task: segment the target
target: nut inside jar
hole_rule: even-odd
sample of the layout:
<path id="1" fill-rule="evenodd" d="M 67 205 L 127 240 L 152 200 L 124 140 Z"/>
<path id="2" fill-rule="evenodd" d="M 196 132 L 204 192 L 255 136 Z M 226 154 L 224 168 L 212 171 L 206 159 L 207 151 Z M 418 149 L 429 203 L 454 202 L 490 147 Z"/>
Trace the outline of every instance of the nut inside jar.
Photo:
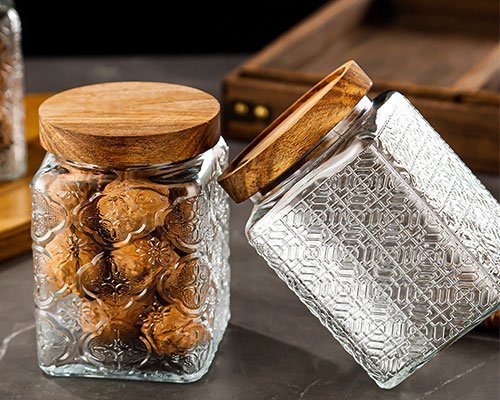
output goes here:
<path id="1" fill-rule="evenodd" d="M 58 208 L 67 215 L 65 226 L 56 225 L 41 234 L 43 246 L 40 273 L 49 284 L 49 291 L 60 297 L 71 296 L 80 314 L 75 328 L 90 334 L 85 342 L 91 355 L 94 346 L 111 346 L 117 339 L 149 357 L 169 357 L 173 369 L 178 365 L 176 361 L 210 340 L 210 333 L 213 323 L 213 310 L 208 299 L 209 293 L 216 294 L 217 288 L 212 279 L 208 261 L 199 251 L 206 238 L 202 233 L 203 215 L 207 212 L 205 200 L 184 187 L 153 182 L 150 178 L 158 174 L 158 170 L 116 171 L 86 170 L 69 166 L 56 168 L 44 177 L 46 190 L 37 193 L 53 208 Z"/>

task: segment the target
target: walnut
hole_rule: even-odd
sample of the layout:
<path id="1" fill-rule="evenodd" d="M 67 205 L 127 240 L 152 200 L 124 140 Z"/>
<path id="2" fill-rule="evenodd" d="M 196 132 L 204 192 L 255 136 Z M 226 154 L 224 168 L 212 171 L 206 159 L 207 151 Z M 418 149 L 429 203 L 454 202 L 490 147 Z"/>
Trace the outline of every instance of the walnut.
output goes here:
<path id="1" fill-rule="evenodd" d="M 169 194 L 169 190 L 167 186 L 145 180 L 127 179 L 122 179 L 118 178 L 113 181 L 107 185 L 104 191 L 105 193 L 116 192 L 133 191 L 137 191 L 138 194 L 140 190 L 147 190 L 154 191 L 168 198 Z"/>
<path id="2" fill-rule="evenodd" d="M 110 307 L 100 301 L 83 299 L 75 300 L 61 310 L 60 315 L 63 323 L 75 329 L 81 328 L 85 332 L 103 334 L 107 331 L 120 329 L 123 335 L 129 335 L 134 332 L 137 334 L 143 321 L 146 310 L 152 306 L 155 297 L 152 294 L 131 302 L 124 307 Z"/>
<path id="3" fill-rule="evenodd" d="M 80 223 L 85 230 L 94 234 L 97 240 L 105 244 L 116 246 L 123 245 L 134 239 L 146 236 L 157 227 L 157 214 L 169 207 L 168 189 L 160 185 L 128 180 L 116 180 L 106 186 L 102 194 L 96 196 L 80 210 L 79 217 Z"/>
<path id="4" fill-rule="evenodd" d="M 169 241 L 152 235 L 149 235 L 143 238 L 138 239 L 125 246 L 124 246 L 117 250 L 112 251 L 112 255 L 126 255 L 135 259 L 136 261 L 136 265 L 135 270 L 138 267 L 142 269 L 149 269 L 151 273 L 155 274 L 162 271 L 173 269 L 180 257 L 175 251 L 173 247 Z"/>
<path id="5" fill-rule="evenodd" d="M 148 314 L 141 328 L 141 330 L 153 349 L 160 355 L 183 355 L 193 351 L 199 346 L 207 342 L 210 338 L 210 334 L 206 326 L 202 323 L 200 318 L 190 318 L 178 311 L 174 305 L 164 306 L 155 303 Z"/>
<path id="6" fill-rule="evenodd" d="M 56 178 L 52 181 L 48 187 L 48 193 L 50 198 L 62 206 L 71 215 L 78 206 L 88 200 L 91 195 L 102 190 L 112 179 L 112 175 L 106 173 L 88 172 L 70 167 L 63 168 L 64 173 L 59 173 Z"/>
<path id="7" fill-rule="evenodd" d="M 172 241 L 176 247 L 185 252 L 190 253 L 196 251 L 200 243 L 204 239 L 211 239 L 208 237 L 203 237 L 210 233 L 206 226 L 209 220 L 207 216 L 208 211 L 207 208 L 206 200 L 200 197 L 189 197 L 184 199 L 180 199 L 170 208 L 164 213 L 161 230 L 165 237 Z"/>
<path id="8" fill-rule="evenodd" d="M 177 304 L 181 312 L 187 315 L 200 315 L 206 309 L 207 303 L 207 296 L 211 286 L 211 280 L 210 265 L 206 258 L 190 254 L 180 259 L 174 270 L 163 273 L 158 282 L 157 287 L 158 292 L 162 298 L 171 303 L 173 302 Z"/>
<path id="9" fill-rule="evenodd" d="M 156 265 L 152 265 L 144 261 L 136 252 L 141 243 L 138 246 L 131 244 L 121 249 L 105 253 L 94 259 L 92 263 L 81 269 L 78 274 L 82 292 L 89 297 L 97 299 L 103 303 L 106 307 L 120 307 L 124 309 L 130 306 L 133 302 L 145 297 L 154 291 L 158 275 L 168 266 Z"/>
<path id="10" fill-rule="evenodd" d="M 82 174 L 74 175 L 76 174 L 61 174 L 49 185 L 48 193 L 51 199 L 59 204 L 71 215 L 74 209 L 88 198 L 91 192 L 96 189 L 96 185 L 87 176 L 82 179 Z"/>
<path id="11" fill-rule="evenodd" d="M 105 325 L 109 324 L 109 315 L 102 307 L 97 301 L 82 300 L 81 307 L 81 311 L 80 326 L 84 332 L 97 332 L 103 329 Z"/>
<path id="12" fill-rule="evenodd" d="M 52 288 L 56 295 L 61 296 L 67 295 L 69 291 L 74 291 L 78 293 L 76 286 L 76 274 L 79 268 L 88 263 L 101 251 L 101 248 L 97 245 L 88 237 L 82 233 L 70 232 L 69 230 L 64 233 L 56 235 L 52 241 L 47 244 L 45 249 L 49 256 L 43 267 L 42 273 L 46 275 L 47 279 L 51 284 Z"/>
<path id="13" fill-rule="evenodd" d="M 131 329 L 132 325 L 128 321 L 116 319 L 111 324 L 104 326 L 101 331 L 90 334 L 82 343 L 83 351 L 90 363 L 95 363 L 97 367 L 105 366 L 109 368 L 127 370 L 141 365 L 148 361 L 152 352 L 151 347 L 147 340 Z"/>

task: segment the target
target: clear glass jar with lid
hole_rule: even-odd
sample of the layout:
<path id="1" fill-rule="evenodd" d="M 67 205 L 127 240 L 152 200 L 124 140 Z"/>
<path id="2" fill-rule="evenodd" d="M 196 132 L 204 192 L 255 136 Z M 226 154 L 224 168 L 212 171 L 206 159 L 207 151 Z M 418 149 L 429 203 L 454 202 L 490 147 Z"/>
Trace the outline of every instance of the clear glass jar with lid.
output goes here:
<path id="1" fill-rule="evenodd" d="M 0 181 L 16 179 L 24 174 L 26 170 L 26 144 L 24 124 L 23 81 L 24 69 L 21 48 L 21 23 L 12 0 L 0 0 Z"/>
<path id="2" fill-rule="evenodd" d="M 266 129 L 232 162 L 219 181 L 237 203 L 251 197 L 255 205 L 246 228 L 248 241 L 330 332 L 382 388 L 393 388 L 443 349 L 500 308 L 500 205 L 466 166 L 403 95 L 395 92 L 384 93 L 371 100 L 366 96 L 372 82 L 352 60 L 336 70 L 302 97 Z"/>
<path id="3" fill-rule="evenodd" d="M 44 102 L 39 110 L 41 143 L 48 153 L 32 183 L 32 224 L 38 357 L 40 369 L 51 375 L 139 379 L 168 382 L 190 382 L 198 379 L 207 372 L 229 320 L 228 207 L 227 196 L 215 181 L 227 163 L 227 146 L 220 136 L 219 103 L 211 96 L 197 89 L 164 83 L 136 82 L 119 82 L 81 87 L 57 94 Z"/>

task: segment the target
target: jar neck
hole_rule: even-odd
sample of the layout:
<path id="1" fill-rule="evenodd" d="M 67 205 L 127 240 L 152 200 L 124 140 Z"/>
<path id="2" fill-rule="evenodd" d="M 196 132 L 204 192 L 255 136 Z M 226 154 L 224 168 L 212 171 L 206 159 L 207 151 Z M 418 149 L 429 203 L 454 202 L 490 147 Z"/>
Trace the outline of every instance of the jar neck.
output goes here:
<path id="1" fill-rule="evenodd" d="M 100 171 L 129 172 L 146 171 L 150 171 L 164 169 L 172 169 L 181 168 L 183 169 L 200 164 L 203 160 L 203 155 L 204 153 L 193 158 L 169 163 L 155 164 L 143 166 L 121 167 L 105 166 L 86 163 L 67 160 L 50 153 L 49 154 L 56 160 L 62 164 L 65 164 L 77 169 L 83 170 Z"/>
<path id="2" fill-rule="evenodd" d="M 168 163 L 146 165 L 142 166 L 120 167 L 98 165 L 67 160 L 57 156 L 50 152 L 46 153 L 63 165 L 68 165 L 76 169 L 93 171 L 114 172 L 133 172 L 167 170 L 171 171 L 178 170 L 184 170 L 198 167 L 203 165 L 205 160 L 210 160 L 214 157 L 223 149 L 227 146 L 223 138 L 221 136 L 218 142 L 213 147 L 198 155 L 192 158 Z"/>
<path id="3" fill-rule="evenodd" d="M 254 204 L 258 205 L 264 202 L 271 202 L 279 198 L 291 187 L 308 173 L 319 165 L 323 161 L 334 153 L 341 145 L 343 141 L 341 139 L 350 137 L 352 132 L 356 132 L 363 122 L 372 115 L 373 103 L 368 96 L 364 96 L 351 111 L 351 112 L 332 128 L 330 132 L 302 157 L 296 163 L 267 186 L 250 198 Z"/>

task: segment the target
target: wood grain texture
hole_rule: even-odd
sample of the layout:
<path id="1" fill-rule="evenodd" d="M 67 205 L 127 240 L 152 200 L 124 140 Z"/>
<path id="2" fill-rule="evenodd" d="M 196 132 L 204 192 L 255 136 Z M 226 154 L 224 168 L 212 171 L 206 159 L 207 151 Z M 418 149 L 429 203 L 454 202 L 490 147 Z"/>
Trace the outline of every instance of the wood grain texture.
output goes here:
<path id="1" fill-rule="evenodd" d="M 31 205 L 29 188 L 29 184 L 34 174 L 38 170 L 46 151 L 39 145 L 38 128 L 38 117 L 37 113 L 39 105 L 51 95 L 45 94 L 30 94 L 25 96 L 26 122 L 26 131 L 28 146 L 28 170 L 26 175 L 12 182 L 0 183 L 0 261 L 29 250 L 31 247 L 30 228 L 31 218 Z"/>
<path id="2" fill-rule="evenodd" d="M 453 91 L 445 89 L 437 96 L 427 95 L 428 90 L 422 91 L 422 86 L 406 85 L 399 90 L 407 94 L 409 99 L 413 104 L 472 170 L 498 174 L 500 169 L 499 151 L 500 147 L 498 94 L 483 91 L 471 92 L 465 96 L 462 91 L 463 101 L 459 102 L 453 100 Z M 225 99 L 244 99 L 256 103 L 262 102 L 263 98 L 274 113 L 282 111 L 288 107 L 310 87 L 305 84 L 280 84 L 279 82 L 253 78 L 233 76 L 226 78 Z M 261 122 L 250 122 L 226 119 L 224 132 L 230 133 L 230 137 L 245 140 L 251 140 L 266 126 Z M 374 84 L 372 91 L 369 93 L 372 98 L 385 89 L 379 84 Z M 408 94 L 415 89 L 416 95 Z"/>
<path id="3" fill-rule="evenodd" d="M 373 0 L 337 0 L 328 3 L 296 26 L 283 34 L 246 62 L 246 66 L 255 66 L 270 65 L 277 62 L 283 70 L 296 68 L 297 63 L 301 64 L 323 52 L 328 48 L 334 38 L 342 37 L 346 33 L 361 23 Z M 323 73 L 323 76 L 331 70 L 332 65 L 327 72 Z"/>
<path id="4" fill-rule="evenodd" d="M 453 83 L 453 88 L 464 89 L 474 89 L 488 85 L 488 83 L 499 76 L 500 72 L 500 43 L 498 43 L 487 55 L 471 68 L 463 75 L 459 79 Z"/>
<path id="5" fill-rule="evenodd" d="M 498 2 L 494 0 L 463 1 L 435 0 L 424 1 L 402 0 L 337 0 L 329 3 L 298 25 L 281 36 L 244 64 L 249 67 L 267 67 L 324 75 L 328 73 L 334 65 L 338 65 L 349 59 L 356 59 L 375 81 L 382 80 L 401 81 L 429 85 L 451 85 L 490 54 L 491 50 L 498 44 Z"/>
<path id="6" fill-rule="evenodd" d="M 39 110 L 41 144 L 48 151 L 63 159 L 97 165 L 119 167 L 140 166 L 167 163 L 188 159 L 202 153 L 215 145 L 220 137 L 219 116 L 220 107 L 217 100 L 209 94 L 193 88 L 165 83 L 145 82 L 118 82 L 86 86 L 59 93 L 43 103 Z"/>
<path id="7" fill-rule="evenodd" d="M 233 199 L 236 203 L 243 201 L 268 185 L 296 163 L 322 139 L 339 122 L 344 118 L 369 91 L 372 83 L 369 78 L 354 61 L 349 61 L 330 74 L 300 98 L 270 125 L 251 143 L 238 155 L 220 177 L 219 182 Z"/>
<path id="8" fill-rule="evenodd" d="M 389 89 L 402 92 L 408 96 L 413 96 L 432 99 L 451 101 L 459 103 L 465 102 L 475 104 L 500 106 L 500 95 L 490 90 L 474 89 L 469 88 L 453 87 L 417 84 L 409 82 L 390 80 L 379 80 L 373 83 L 372 91 L 381 92 Z M 267 86 L 271 86 L 278 87 L 279 84 L 286 84 L 289 92 L 295 93 L 298 90 L 293 87 L 303 86 L 305 91 L 320 81 L 324 75 L 317 73 L 306 73 L 290 70 L 283 70 L 271 67 L 254 67 L 243 65 L 239 70 L 237 75 L 231 74 L 226 77 L 226 81 L 230 80 L 229 90 L 233 84 L 239 83 L 238 78 L 242 77 L 253 79 L 256 85 L 264 81 Z"/>
<path id="9" fill-rule="evenodd" d="M 339 0 L 329 2 L 321 9 L 281 36 L 225 77 L 224 86 L 224 103 L 228 106 L 236 102 L 265 105 L 270 111 L 271 119 L 277 116 L 333 68 L 347 59 L 355 59 L 374 80 L 371 97 L 387 90 L 399 91 L 408 97 L 468 165 L 477 171 L 496 173 L 500 172 L 499 125 L 500 102 L 498 17 L 500 4 L 495 0 L 479 0 L 475 2 L 464 0 Z M 228 137 L 252 139 L 263 129 L 263 120 L 238 118 L 236 113 L 226 113 L 224 132 Z"/>
<path id="10" fill-rule="evenodd" d="M 294 69 L 307 73 L 325 74 L 331 67 L 347 59 L 356 59 L 375 80 L 387 80 L 409 82 L 426 85 L 450 86 L 488 55 L 498 42 L 496 38 L 489 36 L 485 37 L 454 32 L 421 30 L 412 30 L 402 26 L 390 25 L 384 26 L 361 25 L 343 36 L 342 41 L 336 40 L 330 40 L 330 46 L 324 52 L 308 59 L 307 63 L 301 64 Z M 278 62 L 272 65 L 281 68 Z"/>

